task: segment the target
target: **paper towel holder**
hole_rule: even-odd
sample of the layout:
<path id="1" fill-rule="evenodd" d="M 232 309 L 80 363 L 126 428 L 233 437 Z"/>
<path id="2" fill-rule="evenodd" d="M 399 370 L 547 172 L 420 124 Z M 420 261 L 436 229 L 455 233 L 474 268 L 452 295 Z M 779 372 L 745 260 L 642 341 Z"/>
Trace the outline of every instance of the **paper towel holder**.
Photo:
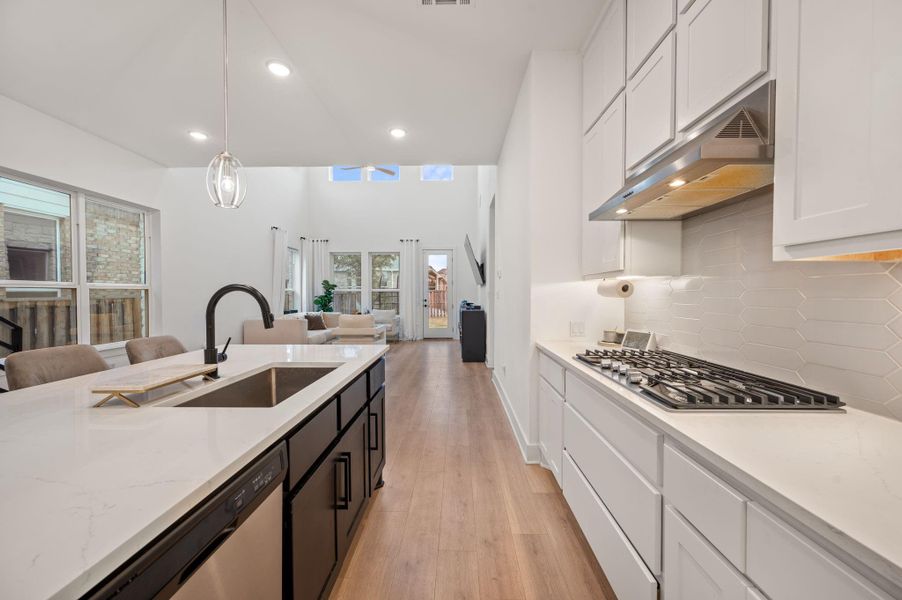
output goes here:
<path id="1" fill-rule="evenodd" d="M 617 298 L 627 298 L 632 295 L 634 288 L 633 283 L 627 280 L 615 279 L 602 279 L 598 284 L 596 288 L 596 292 L 599 296 Z"/>

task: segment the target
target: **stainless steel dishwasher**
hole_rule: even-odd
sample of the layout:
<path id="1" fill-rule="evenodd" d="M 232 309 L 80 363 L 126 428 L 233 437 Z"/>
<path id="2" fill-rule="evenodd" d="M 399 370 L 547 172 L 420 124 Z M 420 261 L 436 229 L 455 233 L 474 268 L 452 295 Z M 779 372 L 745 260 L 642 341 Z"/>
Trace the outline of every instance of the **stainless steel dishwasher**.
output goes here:
<path id="1" fill-rule="evenodd" d="M 282 484 L 287 471 L 287 450 L 284 441 L 253 463 L 156 541 L 152 543 L 86 598 L 126 600 L 130 599 L 225 600 L 280 600 L 282 596 L 283 556 L 282 540 L 283 524 L 282 517 L 283 501 Z"/>

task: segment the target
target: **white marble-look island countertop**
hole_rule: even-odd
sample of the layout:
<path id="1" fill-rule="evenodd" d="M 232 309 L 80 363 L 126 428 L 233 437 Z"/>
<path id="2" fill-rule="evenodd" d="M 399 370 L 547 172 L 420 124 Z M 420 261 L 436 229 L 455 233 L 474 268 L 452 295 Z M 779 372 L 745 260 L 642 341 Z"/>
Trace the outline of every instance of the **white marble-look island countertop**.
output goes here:
<path id="1" fill-rule="evenodd" d="M 203 364 L 203 354 L 199 351 L 0 395 L 0 597 L 21 599 L 76 598 L 84 594 L 333 396 L 388 351 L 388 346 L 309 345 L 301 346 L 230 346 L 228 360 L 220 365 L 221 380 L 205 383 L 199 378 L 136 397 L 142 408 L 130 408 L 116 400 L 101 408 L 91 408 L 101 397 L 90 390 L 110 378 L 176 365 Z M 281 364 L 335 367 L 333 371 L 272 408 L 180 408 L 171 405 L 199 394 L 198 388 L 214 389 L 245 375 Z"/>
<path id="2" fill-rule="evenodd" d="M 752 412 L 708 411 L 698 412 L 671 410 L 621 385 L 574 358 L 576 353 L 586 351 L 586 342 L 546 341 L 537 343 L 538 348 L 582 380 L 605 392 L 606 396 L 688 448 L 757 499 L 780 512 L 794 524 L 845 555 L 851 564 L 857 561 L 902 589 L 902 423 L 850 407 L 843 412 L 796 411 L 788 412 L 770 411 Z"/>

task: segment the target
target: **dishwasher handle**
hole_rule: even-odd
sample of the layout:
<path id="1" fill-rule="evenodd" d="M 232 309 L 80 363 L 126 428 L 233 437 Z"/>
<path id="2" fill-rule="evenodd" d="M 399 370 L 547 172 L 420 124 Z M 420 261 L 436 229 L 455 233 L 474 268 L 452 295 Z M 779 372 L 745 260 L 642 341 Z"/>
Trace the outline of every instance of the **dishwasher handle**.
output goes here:
<path id="1" fill-rule="evenodd" d="M 237 530 L 237 524 L 225 528 L 216 535 L 189 563 L 182 571 L 177 582 L 181 585 L 186 582 L 221 545 Z"/>

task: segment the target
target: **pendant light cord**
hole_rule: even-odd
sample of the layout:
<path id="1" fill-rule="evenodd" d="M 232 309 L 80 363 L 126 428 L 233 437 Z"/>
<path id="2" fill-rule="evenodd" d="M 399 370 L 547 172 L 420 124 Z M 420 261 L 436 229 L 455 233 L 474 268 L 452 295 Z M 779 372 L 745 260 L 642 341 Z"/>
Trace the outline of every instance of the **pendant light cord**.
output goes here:
<path id="1" fill-rule="evenodd" d="M 225 152 L 228 153 L 229 149 L 228 112 L 229 112 L 228 97 L 228 27 L 227 4 L 227 0 L 223 0 L 223 62 L 224 106 L 224 126 Z"/>

